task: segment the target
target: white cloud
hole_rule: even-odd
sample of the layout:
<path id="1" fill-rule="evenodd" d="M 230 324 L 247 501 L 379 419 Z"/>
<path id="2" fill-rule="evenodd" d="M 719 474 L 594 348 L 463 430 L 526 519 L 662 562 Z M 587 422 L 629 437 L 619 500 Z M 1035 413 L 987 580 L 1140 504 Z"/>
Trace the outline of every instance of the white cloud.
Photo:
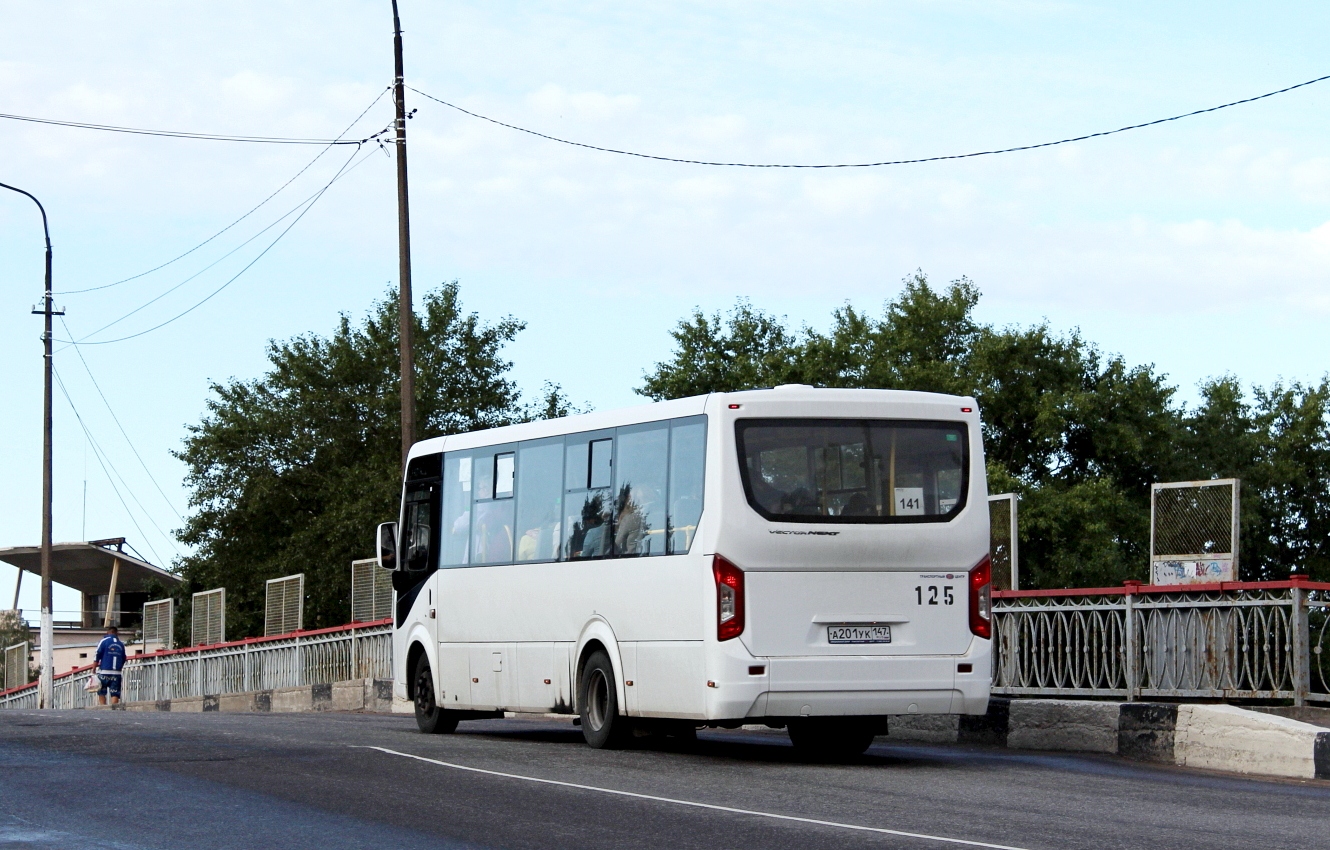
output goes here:
<path id="1" fill-rule="evenodd" d="M 573 117 L 603 121 L 636 110 L 641 99 L 634 95 L 609 95 L 594 91 L 570 92 L 555 84 L 548 84 L 527 96 L 528 105 L 540 116 Z"/>

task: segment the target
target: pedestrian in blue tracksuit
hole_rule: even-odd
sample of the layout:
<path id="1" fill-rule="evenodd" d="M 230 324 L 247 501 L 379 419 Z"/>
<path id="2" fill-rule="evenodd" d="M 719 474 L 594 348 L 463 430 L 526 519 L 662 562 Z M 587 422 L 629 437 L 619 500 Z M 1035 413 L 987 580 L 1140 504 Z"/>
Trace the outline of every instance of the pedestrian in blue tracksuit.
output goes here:
<path id="1" fill-rule="evenodd" d="M 106 705 L 108 694 L 112 705 L 120 703 L 122 691 L 122 672 L 126 657 L 125 645 L 118 639 L 118 629 L 114 626 L 109 626 L 106 634 L 97 646 L 95 658 L 96 671 L 100 684 L 98 695 L 99 704 Z"/>

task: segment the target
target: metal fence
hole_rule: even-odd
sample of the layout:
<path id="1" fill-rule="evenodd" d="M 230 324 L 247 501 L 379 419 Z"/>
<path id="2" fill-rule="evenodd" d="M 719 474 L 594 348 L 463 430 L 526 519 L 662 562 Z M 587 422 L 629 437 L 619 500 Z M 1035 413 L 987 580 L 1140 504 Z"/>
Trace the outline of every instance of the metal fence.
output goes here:
<path id="1" fill-rule="evenodd" d="M 203 648 L 166 651 L 128 658 L 124 669 L 123 700 L 130 701 L 177 699 L 245 692 L 367 678 L 392 678 L 392 629 L 391 620 L 247 640 Z M 56 677 L 54 708 L 80 708 L 96 703 L 96 694 L 83 689 L 93 670 L 87 668 Z M 0 708 L 37 708 L 36 685 L 0 694 Z"/>
<path id="2" fill-rule="evenodd" d="M 1187 698 L 1330 702 L 1330 616 L 1330 585 L 1297 580 L 1283 582 L 1239 583 L 1181 588 L 1129 584 L 1121 588 L 994 592 L 993 611 L 995 632 L 993 692 L 1001 695 L 1107 697 L 1126 699 Z"/>

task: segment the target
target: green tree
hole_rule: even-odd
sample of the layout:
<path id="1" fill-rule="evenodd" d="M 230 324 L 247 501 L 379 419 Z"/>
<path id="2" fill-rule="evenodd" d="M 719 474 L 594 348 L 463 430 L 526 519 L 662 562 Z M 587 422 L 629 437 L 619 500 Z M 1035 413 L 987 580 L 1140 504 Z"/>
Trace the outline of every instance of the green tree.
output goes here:
<path id="1" fill-rule="evenodd" d="M 779 318 L 755 309 L 742 299 L 726 319 L 717 313 L 709 318 L 698 309 L 671 332 L 676 342 L 675 356 L 669 361 L 657 364 L 654 371 L 646 376 L 644 386 L 637 392 L 655 400 L 685 397 L 713 392 L 775 386 L 796 381 L 801 376 L 799 364 L 795 362 L 797 336 L 788 332 Z"/>
<path id="2" fill-rule="evenodd" d="M 257 380 L 214 383 L 203 422 L 191 428 L 178 457 L 187 465 L 192 513 L 179 537 L 195 550 L 181 561 L 180 616 L 187 619 L 190 593 L 224 585 L 227 590 L 228 638 L 261 633 L 265 580 L 301 572 L 306 574 L 305 626 L 310 629 L 349 621 L 349 563 L 370 553 L 375 524 L 396 517 L 400 486 L 399 398 L 396 296 L 392 291 L 357 325 L 345 313 L 331 336 L 306 335 L 268 346 L 269 371 Z M 519 419 L 560 413 L 569 406 L 557 387 L 547 386 L 544 403 L 524 410 L 500 351 L 524 326 L 510 317 L 489 325 L 462 310 L 455 282 L 426 295 L 414 325 L 418 438 L 489 428 Z"/>

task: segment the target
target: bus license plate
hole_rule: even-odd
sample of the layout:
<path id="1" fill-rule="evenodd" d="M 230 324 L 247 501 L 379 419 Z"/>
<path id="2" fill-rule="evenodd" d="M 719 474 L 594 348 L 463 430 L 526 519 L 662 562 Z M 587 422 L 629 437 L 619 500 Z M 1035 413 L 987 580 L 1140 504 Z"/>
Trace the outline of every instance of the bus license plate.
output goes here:
<path id="1" fill-rule="evenodd" d="M 832 644 L 856 644 L 891 643 L 891 627 L 886 625 L 841 625 L 827 627 L 828 642 Z"/>

